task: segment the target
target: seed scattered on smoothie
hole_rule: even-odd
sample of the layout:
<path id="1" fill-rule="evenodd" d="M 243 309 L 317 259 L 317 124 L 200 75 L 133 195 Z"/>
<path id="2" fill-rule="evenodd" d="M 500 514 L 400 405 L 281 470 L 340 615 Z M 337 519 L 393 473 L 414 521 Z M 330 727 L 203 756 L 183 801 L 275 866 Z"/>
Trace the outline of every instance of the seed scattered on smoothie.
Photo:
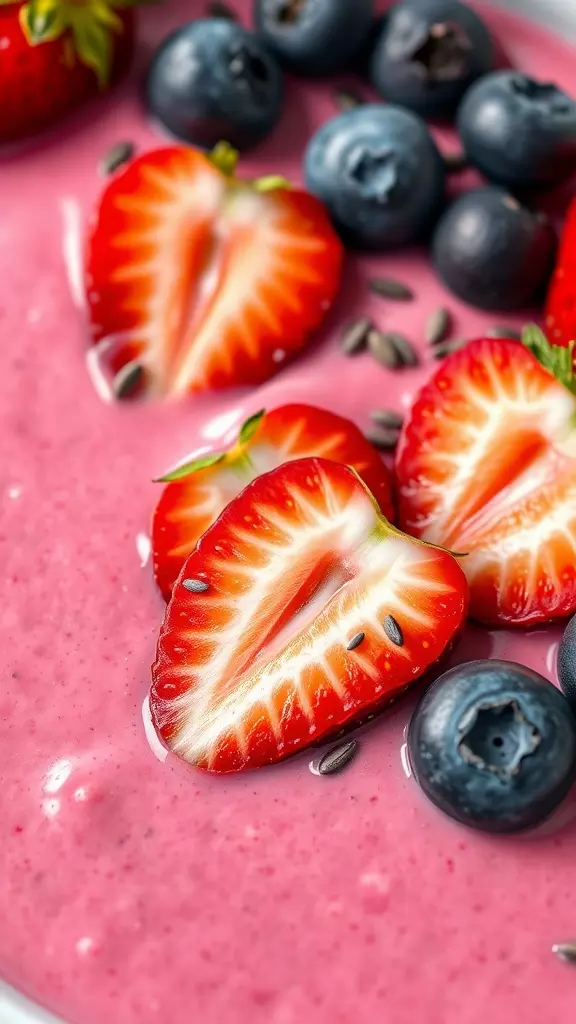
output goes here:
<path id="1" fill-rule="evenodd" d="M 372 322 L 367 318 L 361 318 L 349 324 L 343 333 L 341 345 L 342 351 L 345 355 L 353 355 L 365 349 L 367 344 L 369 334 L 373 328 Z"/>
<path id="2" fill-rule="evenodd" d="M 416 366 L 418 363 L 418 355 L 414 347 L 405 335 L 397 331 L 389 331 L 387 336 L 395 349 L 402 365 L 409 366 Z"/>
<path id="3" fill-rule="evenodd" d="M 354 109 L 362 105 L 366 102 L 361 95 L 354 89 L 341 87 L 343 88 L 336 88 L 333 94 L 334 101 L 339 110 L 343 112 Z"/>
<path id="4" fill-rule="evenodd" d="M 197 579 L 184 579 L 182 584 L 184 588 L 193 593 L 203 593 L 207 591 L 210 585 L 205 581 Z"/>
<path id="5" fill-rule="evenodd" d="M 394 410 L 384 409 L 375 409 L 370 412 L 370 418 L 377 424 L 383 427 L 394 428 L 399 430 L 403 425 L 404 419 L 402 415 Z"/>
<path id="6" fill-rule="evenodd" d="M 456 338 L 458 339 L 451 339 L 434 347 L 434 358 L 438 359 L 442 359 L 447 356 L 456 352 L 465 347 L 468 343 L 468 339 Z"/>
<path id="7" fill-rule="evenodd" d="M 124 140 L 115 144 L 104 156 L 101 160 L 99 166 L 99 171 L 102 176 L 106 177 L 110 175 L 134 156 L 135 150 L 135 145 L 130 141 Z"/>
<path id="8" fill-rule="evenodd" d="M 491 338 L 500 339 L 521 340 L 521 331 L 506 325 L 496 325 L 488 329 L 487 336 Z"/>
<path id="9" fill-rule="evenodd" d="M 561 960 L 571 965 L 576 965 L 576 941 L 570 942 L 555 944 L 552 947 L 552 952 Z"/>
<path id="10" fill-rule="evenodd" d="M 371 278 L 368 282 L 369 290 L 376 295 L 395 301 L 412 301 L 415 297 L 414 291 L 405 283 L 393 278 L 377 277 L 379 278 Z"/>
<path id="11" fill-rule="evenodd" d="M 450 332 L 452 325 L 452 319 L 451 315 L 447 309 L 443 307 L 438 307 L 429 317 L 426 324 L 425 337 L 428 344 L 435 346 L 444 341 Z"/>
<path id="12" fill-rule="evenodd" d="M 124 400 L 134 397 L 140 389 L 144 376 L 144 371 L 142 365 L 133 361 L 126 364 L 121 368 L 115 376 L 112 385 L 112 389 L 114 396 L 117 400 Z"/>
<path id="13" fill-rule="evenodd" d="M 350 640 L 347 646 L 347 651 L 352 651 L 358 647 L 362 643 L 365 638 L 365 632 L 359 632 Z"/>
<path id="14" fill-rule="evenodd" d="M 378 427 L 366 432 L 366 439 L 377 448 L 382 451 L 393 451 L 397 446 L 399 438 L 399 430 L 392 428 Z"/>
<path id="15" fill-rule="evenodd" d="M 351 740 L 336 745 L 324 754 L 318 765 L 318 773 L 321 775 L 329 775 L 338 773 L 346 767 L 352 760 L 356 756 L 358 745 L 356 740 Z"/>
<path id="16" fill-rule="evenodd" d="M 392 615 L 388 614 L 384 621 L 384 630 L 389 640 L 398 647 L 403 647 L 404 641 L 402 630 L 398 622 Z"/>
<path id="17" fill-rule="evenodd" d="M 369 351 L 375 360 L 387 369 L 396 369 L 400 363 L 400 359 L 399 354 L 389 335 L 382 332 L 373 327 L 368 334 L 367 340 Z"/>

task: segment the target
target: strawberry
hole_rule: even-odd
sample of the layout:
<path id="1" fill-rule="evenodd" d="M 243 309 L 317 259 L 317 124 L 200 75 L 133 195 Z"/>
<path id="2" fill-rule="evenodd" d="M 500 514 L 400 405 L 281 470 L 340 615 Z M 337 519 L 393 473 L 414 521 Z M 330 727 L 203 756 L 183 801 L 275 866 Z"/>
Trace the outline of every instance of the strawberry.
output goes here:
<path id="1" fill-rule="evenodd" d="M 351 468 L 314 457 L 285 464 L 257 478 L 231 502 L 203 536 L 183 567 L 161 628 L 150 696 L 150 709 L 154 725 L 166 746 L 189 763 L 213 772 L 231 772 L 277 762 L 396 697 L 441 656 L 466 616 L 467 586 L 463 572 L 451 554 L 402 535 L 381 516 L 371 494 Z"/>
<path id="2" fill-rule="evenodd" d="M 134 13 L 131 8 L 138 0 L 36 0 L 23 4 L 0 0 L 0 143 L 13 142 L 51 127 L 115 81 L 129 67 L 134 43 Z"/>
<path id="3" fill-rule="evenodd" d="M 461 562 L 470 584 L 472 617 L 487 624 L 531 625 L 570 615 L 576 608 L 576 384 L 572 369 L 572 348 L 552 347 L 538 328 L 528 328 L 524 339 L 527 347 L 509 340 L 477 340 L 449 357 L 417 397 L 402 432 L 396 458 L 400 526 L 412 535 L 465 554 Z"/>
<path id="4" fill-rule="evenodd" d="M 192 148 L 170 147 L 142 155 L 111 181 L 100 202 L 89 243 L 87 290 L 93 338 L 101 347 L 114 374 L 130 363 L 142 369 L 142 390 L 152 396 L 172 396 L 233 385 L 256 385 L 265 380 L 302 347 L 311 331 L 321 323 L 339 288 L 343 250 L 320 201 L 304 192 L 292 189 L 280 178 L 266 178 L 254 183 L 234 177 L 236 155 L 224 143 L 210 156 Z"/>
<path id="5" fill-rule="evenodd" d="M 236 444 L 228 451 L 205 456 L 185 464 L 162 478 L 168 484 L 161 496 L 153 518 L 152 543 L 155 579 L 167 600 L 186 559 L 203 533 L 218 517 L 228 502 L 259 474 L 289 461 L 317 455 L 351 466 L 362 478 L 379 504 L 383 514 L 390 520 L 394 516 L 388 471 L 377 452 L 352 422 L 326 410 L 302 404 L 293 404 L 278 408 L 268 413 L 261 411 L 247 420 L 240 430 Z"/>
<path id="6" fill-rule="evenodd" d="M 564 225 L 555 269 L 551 281 L 546 304 L 546 329 L 552 343 L 559 346 L 565 346 L 572 342 L 576 342 L 576 199 L 574 199 L 568 212 Z"/>

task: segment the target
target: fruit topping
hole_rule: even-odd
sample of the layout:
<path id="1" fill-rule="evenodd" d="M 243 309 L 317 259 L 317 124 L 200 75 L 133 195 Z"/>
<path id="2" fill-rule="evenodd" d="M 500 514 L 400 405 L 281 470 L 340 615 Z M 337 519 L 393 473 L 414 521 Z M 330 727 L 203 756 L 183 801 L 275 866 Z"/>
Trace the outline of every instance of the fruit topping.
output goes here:
<path id="1" fill-rule="evenodd" d="M 576 342 L 576 197 L 572 202 L 565 220 L 555 269 L 552 278 L 546 304 L 546 329 L 551 341 L 556 345 L 567 346 L 572 342 Z"/>
<path id="2" fill-rule="evenodd" d="M 161 630 L 150 695 L 150 710 L 155 727 L 168 748 L 185 760 L 208 771 L 230 772 L 277 762 L 316 741 L 323 740 L 359 716 L 391 701 L 439 658 L 455 636 L 466 615 L 467 589 L 465 577 L 452 554 L 403 536 L 382 518 L 374 501 L 357 474 L 347 467 L 322 459 L 304 459 L 286 464 L 258 478 L 230 502 L 187 560 L 172 595 Z M 188 578 L 204 580 L 211 586 L 204 594 L 191 594 L 182 584 Z M 402 633 L 402 646 L 389 638 L 385 624 L 391 616 Z M 349 647 L 362 632 L 362 642 Z"/>
<path id="3" fill-rule="evenodd" d="M 390 11 L 371 58 L 370 73 L 373 86 L 384 99 L 411 109 L 426 117 L 443 117 L 452 115 L 465 91 L 478 77 L 487 73 L 493 65 L 493 45 L 489 32 L 481 18 L 467 6 L 454 0 L 405 0 Z"/>
<path id="4" fill-rule="evenodd" d="M 565 630 L 558 650 L 557 663 L 558 678 L 563 692 L 570 702 L 576 707 L 576 614 L 570 620 Z"/>
<path id="5" fill-rule="evenodd" d="M 468 159 L 488 178 L 509 187 L 534 187 L 555 185 L 576 173 L 576 103 L 555 85 L 536 81 L 516 71 L 500 71 L 485 76 L 468 91 L 458 111 L 458 128 Z"/>
<path id="6" fill-rule="evenodd" d="M 308 188 L 326 204 L 342 237 L 351 244 L 374 249 L 392 248 L 408 243 L 426 234 L 434 225 L 443 205 L 445 196 L 445 173 L 443 160 L 423 121 L 415 114 L 397 107 L 368 104 L 339 115 L 322 126 L 310 141 L 305 154 L 304 169 Z"/>
<path id="7" fill-rule="evenodd" d="M 0 0 L 0 144 L 20 140 L 51 127 L 115 82 L 129 68 L 134 44 L 134 7 L 140 0 L 84 0 L 80 3 L 69 0 L 32 0 L 24 4 Z"/>
<path id="8" fill-rule="evenodd" d="M 265 45 L 272 51 L 286 68 L 298 74 L 315 76 L 344 70 L 360 52 L 368 39 L 372 30 L 374 0 L 286 0 L 254 0 L 254 24 Z"/>
<path id="9" fill-rule="evenodd" d="M 408 732 L 408 747 L 411 766 L 416 779 L 426 796 L 449 816 L 471 827 L 494 833 L 513 832 L 538 825 L 554 811 L 566 795 L 576 775 L 576 721 L 569 705 L 560 692 L 542 676 L 526 667 L 506 661 L 490 660 L 470 662 L 449 670 L 430 687 L 415 710 Z"/>
<path id="10" fill-rule="evenodd" d="M 212 148 L 223 138 L 239 150 L 247 149 L 267 136 L 279 120 L 283 93 L 282 74 L 276 62 L 257 37 L 233 21 L 221 18 L 196 20 L 178 29 L 163 42 L 152 60 L 146 83 L 146 99 L 150 113 L 176 136 L 198 146 Z"/>
<path id="11" fill-rule="evenodd" d="M 136 159 L 110 181 L 100 200 L 89 241 L 86 286 L 92 336 L 113 374 L 132 361 L 142 368 L 145 395 L 180 397 L 190 392 L 236 385 L 255 385 L 267 379 L 304 345 L 311 331 L 320 324 L 338 291 L 343 249 L 319 200 L 274 178 L 251 183 L 234 177 L 235 154 L 223 145 L 210 157 L 195 149 L 172 147 L 150 152 Z"/>
<path id="12" fill-rule="evenodd" d="M 535 302 L 543 292 L 552 270 L 556 243 L 555 232 L 547 218 L 533 213 L 499 187 L 484 187 L 463 194 L 452 203 L 438 223 L 432 244 L 433 260 L 438 274 L 453 293 L 472 306 L 493 311 L 523 309 Z"/>
<path id="13" fill-rule="evenodd" d="M 240 430 L 236 444 L 226 452 L 204 457 L 180 467 L 162 479 L 169 481 L 161 496 L 154 515 L 152 531 L 153 562 L 156 581 L 167 599 L 186 559 L 202 535 L 221 513 L 229 501 L 257 476 L 287 462 L 312 456 L 320 456 L 352 467 L 364 481 L 377 501 L 384 516 L 390 520 L 394 516 L 388 471 L 374 449 L 352 422 L 331 412 L 308 405 L 291 404 L 251 417 Z"/>
<path id="14" fill-rule="evenodd" d="M 487 623 L 526 625 L 569 616 L 576 608 L 576 397 L 520 343 L 508 340 L 478 340 L 448 357 L 417 396 L 402 431 L 396 457 L 400 526 L 415 536 L 466 555 L 461 563 L 470 584 L 472 617 Z M 569 350 L 551 348 L 535 328 L 534 348 L 574 388 L 569 372 Z"/>

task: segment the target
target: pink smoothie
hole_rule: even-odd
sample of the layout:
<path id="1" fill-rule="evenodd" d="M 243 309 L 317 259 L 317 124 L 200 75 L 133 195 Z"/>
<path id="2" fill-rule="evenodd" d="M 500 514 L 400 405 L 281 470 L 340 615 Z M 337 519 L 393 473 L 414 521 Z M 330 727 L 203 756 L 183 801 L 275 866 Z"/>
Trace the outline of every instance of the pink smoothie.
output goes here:
<path id="1" fill-rule="evenodd" d="M 371 407 L 404 408 L 434 365 L 422 346 L 422 367 L 391 375 L 365 356 L 346 360 L 338 351 L 342 320 L 369 311 L 384 328 L 399 328 L 418 339 L 429 311 L 442 303 L 454 311 L 456 335 L 479 335 L 495 319 L 467 308 L 443 292 L 421 252 L 348 260 L 344 293 L 316 347 L 256 393 L 195 399 L 182 407 L 105 404 L 87 373 L 83 316 L 75 301 L 77 228 L 83 225 L 102 183 L 95 170 L 101 155 L 122 138 L 150 148 L 158 139 L 145 121 L 134 82 L 52 139 L 4 159 L 0 167 L 0 499 L 1 774 L 0 975 L 69 1021 L 84 1024 L 479 1024 L 566 1022 L 574 1020 L 576 969 L 564 966 L 550 953 L 551 944 L 576 937 L 576 820 L 533 837 L 494 839 L 453 825 L 427 804 L 403 767 L 401 749 L 414 698 L 410 696 L 363 731 L 360 756 L 342 775 L 322 779 L 308 770 L 312 753 L 271 769 L 227 779 L 200 774 L 174 759 L 158 760 L 147 741 L 141 714 L 163 606 L 152 582 L 146 535 L 157 489 L 150 479 L 194 449 L 210 447 L 252 411 L 290 401 L 310 401 L 347 415 L 366 429 Z M 283 123 L 255 156 L 242 163 L 247 174 L 279 172 L 299 180 L 301 150 L 313 127 L 334 113 L 330 86 L 290 82 Z M 490 21 L 517 64 L 576 93 L 576 54 L 561 42 L 508 15 L 493 13 Z M 495 656 L 518 660 L 552 677 L 559 629 L 514 634 L 469 627 L 453 659 Z M 201 4 L 179 1 L 143 13 L 143 37 L 150 48 L 170 28 L 199 12 Z M 412 306 L 370 299 L 364 281 L 373 271 L 409 280 L 419 296 Z"/>

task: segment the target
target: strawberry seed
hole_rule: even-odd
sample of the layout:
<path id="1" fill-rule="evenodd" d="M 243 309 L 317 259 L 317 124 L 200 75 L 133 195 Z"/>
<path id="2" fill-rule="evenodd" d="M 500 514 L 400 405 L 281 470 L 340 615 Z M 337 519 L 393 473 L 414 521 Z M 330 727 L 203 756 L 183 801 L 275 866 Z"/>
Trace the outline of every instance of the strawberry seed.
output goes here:
<path id="1" fill-rule="evenodd" d="M 184 588 L 193 593 L 201 593 L 205 592 L 209 589 L 209 585 L 207 582 L 197 579 L 185 579 L 182 584 Z"/>
<path id="2" fill-rule="evenodd" d="M 403 633 L 399 624 L 395 618 L 392 615 L 388 614 L 385 619 L 384 624 L 384 630 L 389 640 L 398 647 L 402 647 L 404 643 Z"/>
<path id="3" fill-rule="evenodd" d="M 362 643 L 365 638 L 365 632 L 359 632 L 351 639 L 347 646 L 347 650 L 351 651 L 358 647 Z"/>
<path id="4" fill-rule="evenodd" d="M 349 764 L 356 754 L 358 745 L 356 740 L 351 740 L 344 743 L 336 745 L 321 758 L 317 768 L 320 775 L 328 775 L 335 774 L 340 771 Z"/>

